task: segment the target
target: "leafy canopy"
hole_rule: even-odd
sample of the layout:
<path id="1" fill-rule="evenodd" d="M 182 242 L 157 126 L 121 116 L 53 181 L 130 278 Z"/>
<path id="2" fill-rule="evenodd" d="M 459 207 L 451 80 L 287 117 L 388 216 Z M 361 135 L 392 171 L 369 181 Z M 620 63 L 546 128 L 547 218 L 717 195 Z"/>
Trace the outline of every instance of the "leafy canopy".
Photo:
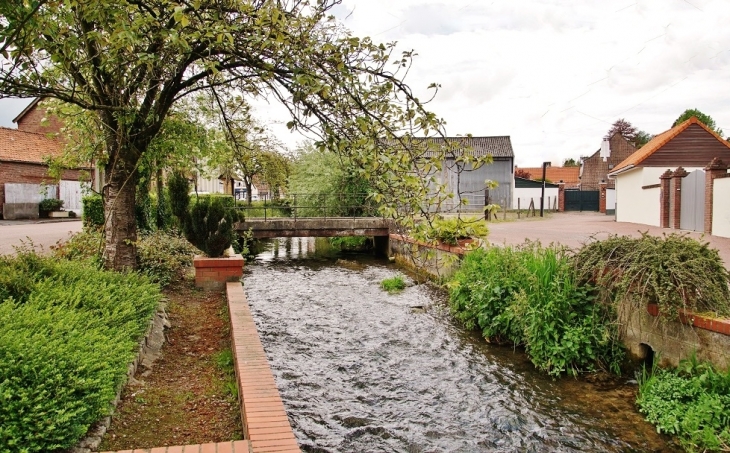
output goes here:
<path id="1" fill-rule="evenodd" d="M 671 127 L 673 127 L 691 118 L 691 117 L 695 117 L 709 128 L 714 131 L 721 136 L 723 135 L 723 130 L 718 127 L 716 123 L 712 117 L 706 114 L 695 108 L 685 110 L 674 122 Z"/>

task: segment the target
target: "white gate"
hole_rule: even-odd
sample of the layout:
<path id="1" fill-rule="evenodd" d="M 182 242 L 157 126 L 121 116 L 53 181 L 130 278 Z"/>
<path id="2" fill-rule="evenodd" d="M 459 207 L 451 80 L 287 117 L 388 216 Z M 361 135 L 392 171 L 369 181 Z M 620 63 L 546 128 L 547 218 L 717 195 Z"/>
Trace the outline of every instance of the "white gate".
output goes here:
<path id="1" fill-rule="evenodd" d="M 705 172 L 702 170 L 695 170 L 683 178 L 681 185 L 681 201 L 680 224 L 680 229 L 694 231 L 704 231 L 705 192 Z"/>
<path id="2" fill-rule="evenodd" d="M 68 211 L 72 210 L 79 214 L 81 213 L 82 207 L 82 185 L 79 181 L 63 180 L 59 184 L 60 199 L 64 201 L 64 209 Z"/>

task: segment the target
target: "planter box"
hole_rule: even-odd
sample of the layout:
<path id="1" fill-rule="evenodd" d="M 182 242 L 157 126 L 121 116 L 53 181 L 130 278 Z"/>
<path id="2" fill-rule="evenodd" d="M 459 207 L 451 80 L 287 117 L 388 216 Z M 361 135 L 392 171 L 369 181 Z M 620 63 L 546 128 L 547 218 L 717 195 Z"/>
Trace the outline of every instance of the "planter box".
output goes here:
<path id="1" fill-rule="evenodd" d="M 51 218 L 68 218 L 69 216 L 69 211 L 51 211 L 49 212 L 48 213 L 48 217 Z"/>
<path id="2" fill-rule="evenodd" d="M 241 279 L 243 270 L 244 260 L 240 253 L 229 257 L 215 258 L 210 258 L 198 255 L 194 257 L 195 279 L 196 287 L 218 291 L 225 289 L 227 282 L 235 282 Z"/>

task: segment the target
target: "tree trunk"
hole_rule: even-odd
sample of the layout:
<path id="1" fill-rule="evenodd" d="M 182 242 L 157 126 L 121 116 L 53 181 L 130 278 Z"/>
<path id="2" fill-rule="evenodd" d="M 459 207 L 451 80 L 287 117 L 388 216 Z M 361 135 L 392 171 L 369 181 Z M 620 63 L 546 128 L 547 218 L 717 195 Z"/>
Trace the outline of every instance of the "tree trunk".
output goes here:
<path id="1" fill-rule="evenodd" d="M 252 203 L 252 184 L 250 180 L 246 178 L 244 181 L 246 188 L 247 204 L 250 206 Z"/>
<path id="2" fill-rule="evenodd" d="M 104 192 L 105 234 L 104 267 L 108 269 L 120 271 L 126 269 L 136 269 L 136 246 L 137 236 L 135 216 L 135 195 L 138 176 L 133 168 L 130 172 L 126 169 L 129 164 L 118 162 L 115 170 L 110 164 L 107 168 L 106 173 L 107 185 Z"/>

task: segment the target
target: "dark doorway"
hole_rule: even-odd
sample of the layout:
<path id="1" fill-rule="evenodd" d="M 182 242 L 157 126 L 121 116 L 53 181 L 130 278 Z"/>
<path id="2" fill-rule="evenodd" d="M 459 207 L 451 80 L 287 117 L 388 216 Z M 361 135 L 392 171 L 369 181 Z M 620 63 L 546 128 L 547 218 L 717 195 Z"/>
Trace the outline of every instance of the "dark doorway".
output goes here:
<path id="1" fill-rule="evenodd" d="M 574 189 L 569 189 L 565 191 L 565 211 L 599 211 L 599 191 L 590 191 Z"/>

